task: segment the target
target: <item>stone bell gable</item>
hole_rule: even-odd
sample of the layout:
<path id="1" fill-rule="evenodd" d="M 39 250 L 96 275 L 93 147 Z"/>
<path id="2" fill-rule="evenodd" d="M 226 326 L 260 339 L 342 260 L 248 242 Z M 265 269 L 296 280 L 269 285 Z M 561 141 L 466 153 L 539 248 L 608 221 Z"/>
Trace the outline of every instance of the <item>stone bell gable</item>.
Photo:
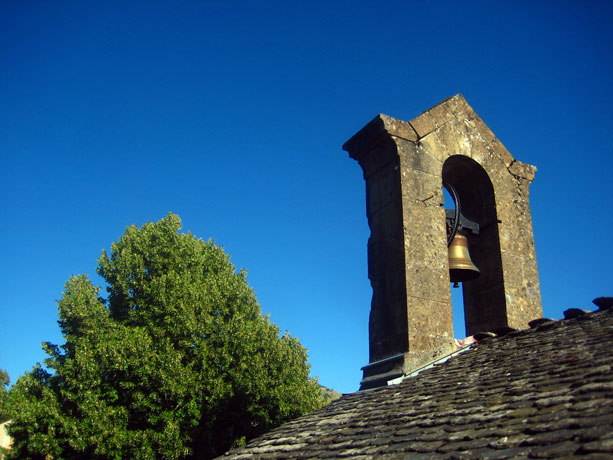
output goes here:
<path id="1" fill-rule="evenodd" d="M 543 319 L 528 197 L 528 190 L 536 168 L 515 160 L 459 94 L 408 122 L 379 114 L 343 146 L 361 164 L 366 184 L 366 210 L 371 233 L 368 245 L 368 271 L 373 290 L 370 324 L 370 357 L 359 392 L 347 394 L 319 410 L 288 423 L 219 458 L 234 459 L 376 458 L 381 459 L 503 459 L 536 458 L 596 459 L 613 458 L 613 384 L 610 377 L 613 364 L 613 297 L 599 297 L 593 301 L 599 310 L 592 312 L 575 308 L 564 311 L 564 320 Z M 449 217 L 443 207 L 443 186 L 454 189 L 454 220 L 459 223 L 457 202 L 470 220 L 469 250 L 480 276 L 462 278 L 467 331 L 474 340 L 457 350 L 452 341 L 450 281 L 448 245 L 454 232 L 447 235 Z"/>
<path id="2" fill-rule="evenodd" d="M 368 272 L 373 291 L 369 326 L 370 346 L 370 363 L 365 367 L 362 388 L 376 386 L 453 351 L 452 313 L 443 188 L 443 181 L 454 186 L 461 200 L 463 212 L 479 223 L 480 235 L 469 239 L 470 255 L 482 274 L 476 280 L 462 283 L 467 335 L 504 327 L 525 328 L 530 320 L 541 317 L 542 311 L 529 200 L 529 187 L 537 168 L 515 159 L 480 118 L 460 94 L 444 101 L 408 122 L 380 114 L 342 146 L 361 165 L 366 183 L 366 212 L 371 233 L 368 243 Z"/>

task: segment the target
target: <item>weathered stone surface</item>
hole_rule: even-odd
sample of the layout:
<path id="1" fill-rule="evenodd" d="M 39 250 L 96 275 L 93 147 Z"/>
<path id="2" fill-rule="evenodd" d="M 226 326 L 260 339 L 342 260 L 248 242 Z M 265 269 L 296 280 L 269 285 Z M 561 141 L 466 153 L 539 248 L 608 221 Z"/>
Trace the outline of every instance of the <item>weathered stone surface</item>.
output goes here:
<path id="1" fill-rule="evenodd" d="M 525 179 L 529 181 L 535 180 L 534 179 L 536 171 L 536 167 L 528 164 L 526 164 L 516 160 L 508 167 L 509 172 L 514 176 Z"/>
<path id="2" fill-rule="evenodd" d="M 437 130 L 433 131 L 419 141 L 425 150 L 432 155 L 436 155 L 443 159 L 456 155 L 466 156 L 470 158 L 481 153 L 479 148 L 473 146 L 471 138 L 465 129 L 465 124 L 459 121 L 448 123 Z"/>
<path id="3" fill-rule="evenodd" d="M 529 321 L 542 316 L 541 302 L 529 200 L 529 187 L 537 168 L 515 160 L 460 94 L 444 101 L 408 122 L 380 114 L 342 146 L 361 165 L 366 181 L 367 215 L 371 232 L 369 243 L 369 276 L 373 289 L 370 334 L 371 360 L 401 354 L 416 363 L 415 357 L 446 345 L 452 332 L 447 243 L 442 181 L 452 184 L 459 193 L 463 214 L 482 225 L 479 236 L 469 235 L 469 248 L 473 262 L 481 269 L 481 276 L 476 280 L 464 283 L 464 301 L 468 334 L 505 327 L 526 328 Z"/>
<path id="4" fill-rule="evenodd" d="M 432 115 L 428 110 L 421 115 L 415 119 L 410 122 L 410 124 L 417 134 L 420 139 L 432 132 L 438 126 Z"/>
<path id="5" fill-rule="evenodd" d="M 490 141 L 488 145 L 488 149 L 491 153 L 491 158 L 501 162 L 507 170 L 511 164 L 515 161 L 513 157 L 499 139 L 495 138 Z"/>
<path id="6" fill-rule="evenodd" d="M 397 168 L 392 167 L 388 167 L 380 170 L 369 179 L 369 187 L 367 197 L 367 215 L 370 219 L 378 212 L 399 198 L 399 191 L 394 185 L 398 175 Z M 394 226 L 389 227 L 394 228 Z"/>
<path id="7" fill-rule="evenodd" d="M 448 262 L 447 239 L 445 225 L 444 209 L 438 206 L 432 207 L 426 207 L 417 205 L 403 213 L 403 225 L 405 230 L 404 243 L 406 264 L 417 265 L 444 270 L 443 274 L 447 279 Z M 431 298 L 424 295 L 422 297 Z M 428 288 L 423 286 L 424 290 Z"/>
<path id="8" fill-rule="evenodd" d="M 424 265 L 411 264 L 406 266 L 406 293 L 407 299 L 412 299 L 411 303 L 413 307 L 411 316 L 414 318 L 420 317 L 436 316 L 437 312 L 433 312 L 428 308 L 439 308 L 448 302 L 450 306 L 450 294 L 447 290 L 449 284 L 448 273 L 445 267 L 432 267 Z"/>
<path id="9" fill-rule="evenodd" d="M 351 157 L 359 161 L 359 156 L 365 152 L 379 150 L 377 144 L 383 136 L 392 136 L 411 141 L 417 141 L 419 137 L 411 125 L 408 123 L 383 114 L 379 114 L 343 145 L 343 149 L 349 152 L 354 152 L 356 156 Z"/>

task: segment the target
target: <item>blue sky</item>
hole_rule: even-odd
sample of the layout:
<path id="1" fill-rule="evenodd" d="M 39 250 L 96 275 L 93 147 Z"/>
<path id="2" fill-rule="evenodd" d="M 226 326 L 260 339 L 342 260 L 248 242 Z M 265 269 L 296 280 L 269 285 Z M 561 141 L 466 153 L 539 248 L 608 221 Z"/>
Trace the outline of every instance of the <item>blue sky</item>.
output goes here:
<path id="1" fill-rule="evenodd" d="M 367 277 L 365 191 L 361 170 L 340 146 L 379 112 L 408 121 L 449 96 L 461 93 L 516 159 L 538 166 L 530 195 L 545 317 L 559 318 L 568 307 L 592 308 L 591 299 L 612 294 L 611 241 L 613 210 L 611 194 L 613 103 L 613 2 L 558 1 L 284 2 L 130 1 L 24 1 L 0 1 L 0 174 L 2 262 L 0 266 L 0 366 L 15 380 L 44 357 L 40 342 L 60 343 L 56 303 L 70 274 L 95 274 L 97 257 L 131 225 L 159 220 L 171 211 L 181 216 L 185 230 L 222 245 L 238 267 L 244 267 L 263 309 L 278 326 L 298 337 L 309 350 L 312 372 L 325 385 L 342 392 L 357 391 L 363 366 L 368 362 L 368 318 L 371 290 Z"/>

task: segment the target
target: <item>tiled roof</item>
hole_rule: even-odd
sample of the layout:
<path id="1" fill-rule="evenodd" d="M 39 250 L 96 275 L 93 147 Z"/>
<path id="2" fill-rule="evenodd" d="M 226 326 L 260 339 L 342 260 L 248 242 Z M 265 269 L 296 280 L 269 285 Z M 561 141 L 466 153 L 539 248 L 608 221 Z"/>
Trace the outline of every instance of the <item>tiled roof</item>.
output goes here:
<path id="1" fill-rule="evenodd" d="M 613 459 L 613 309 L 583 314 L 576 309 L 574 318 L 555 321 L 539 320 L 532 328 L 481 341 L 466 351 L 397 385 L 345 395 L 322 409 L 284 425 L 250 442 L 247 446 L 227 453 L 225 459 L 375 458 L 380 459 L 515 459 L 524 458 Z"/>

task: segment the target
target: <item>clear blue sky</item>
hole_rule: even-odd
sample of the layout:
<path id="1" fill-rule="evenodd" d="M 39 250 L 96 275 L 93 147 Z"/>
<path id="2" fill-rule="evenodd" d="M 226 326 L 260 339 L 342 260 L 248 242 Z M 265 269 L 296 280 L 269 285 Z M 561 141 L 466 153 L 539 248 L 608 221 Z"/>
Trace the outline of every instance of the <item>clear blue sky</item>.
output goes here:
<path id="1" fill-rule="evenodd" d="M 613 3 L 602 1 L 452 1 L 390 2 L 330 1 L 291 2 L 251 1 L 21 1 L 0 1 L 0 148 L 1 162 L 0 366 L 15 380 L 44 357 L 41 341 L 60 343 L 56 305 L 69 274 L 94 273 L 98 256 L 131 225 L 159 220 L 170 211 L 180 214 L 185 229 L 204 239 L 213 238 L 231 254 L 234 265 L 245 268 L 263 309 L 280 328 L 298 337 L 309 350 L 313 373 L 325 385 L 343 392 L 356 391 L 368 356 L 368 318 L 371 290 L 367 277 L 365 191 L 361 170 L 340 146 L 379 112 L 408 121 L 448 97 L 461 93 L 516 158 L 539 167 L 530 192 L 545 317 L 559 318 L 568 307 L 591 308 L 593 297 L 613 294 L 612 259 L 613 200 L 611 195 L 613 104 Z"/>

